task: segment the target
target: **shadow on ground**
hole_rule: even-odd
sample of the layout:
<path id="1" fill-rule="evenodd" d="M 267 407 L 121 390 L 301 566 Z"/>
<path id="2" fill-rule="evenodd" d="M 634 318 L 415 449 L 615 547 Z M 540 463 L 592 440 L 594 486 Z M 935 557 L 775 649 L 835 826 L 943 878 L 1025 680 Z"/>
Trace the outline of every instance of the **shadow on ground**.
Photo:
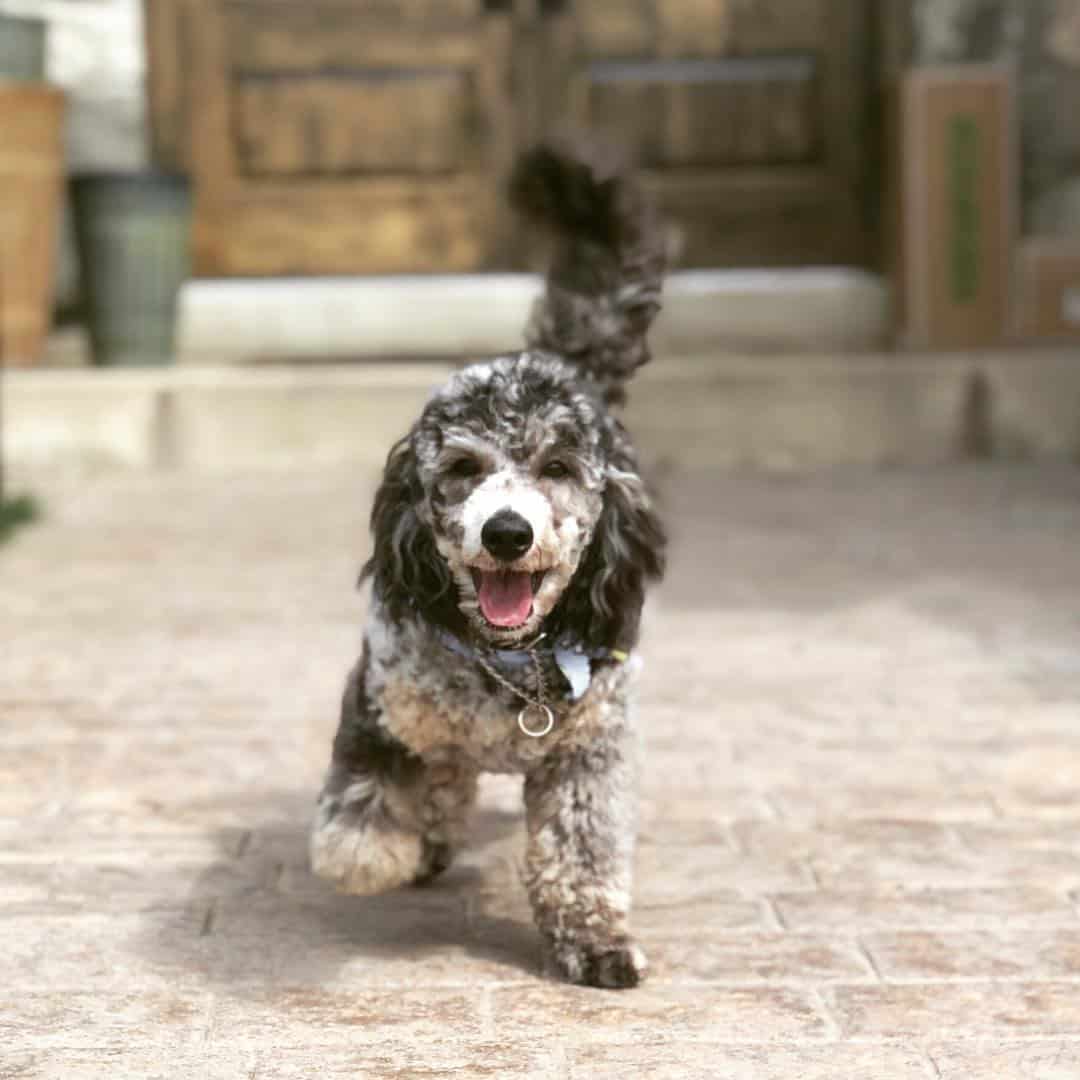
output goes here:
<path id="1" fill-rule="evenodd" d="M 269 795 L 260 803 L 267 822 L 252 829 L 216 828 L 211 834 L 218 855 L 194 876 L 184 905 L 148 913 L 132 946 L 152 970 L 178 980 L 237 995 L 260 997 L 266 992 L 305 988 L 362 990 L 420 981 L 425 987 L 467 984 L 471 979 L 510 981 L 541 972 L 539 940 L 531 921 L 513 854 L 522 842 L 519 815 L 492 808 L 477 809 L 470 846 L 453 866 L 433 883 L 373 897 L 341 896 L 311 874 L 307 866 L 307 825 L 311 801 L 307 793 Z"/>

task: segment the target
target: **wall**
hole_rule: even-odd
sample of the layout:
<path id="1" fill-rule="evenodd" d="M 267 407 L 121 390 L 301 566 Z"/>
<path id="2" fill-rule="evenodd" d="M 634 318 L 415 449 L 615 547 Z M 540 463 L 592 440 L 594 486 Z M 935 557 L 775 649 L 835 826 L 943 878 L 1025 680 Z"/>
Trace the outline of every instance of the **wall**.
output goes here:
<path id="1" fill-rule="evenodd" d="M 139 168 L 147 160 L 143 98 L 144 62 L 140 0 L 0 0 L 0 10 L 11 14 L 44 17 L 50 22 L 47 61 L 49 79 L 69 92 L 68 150 L 71 167 L 75 170 Z"/>

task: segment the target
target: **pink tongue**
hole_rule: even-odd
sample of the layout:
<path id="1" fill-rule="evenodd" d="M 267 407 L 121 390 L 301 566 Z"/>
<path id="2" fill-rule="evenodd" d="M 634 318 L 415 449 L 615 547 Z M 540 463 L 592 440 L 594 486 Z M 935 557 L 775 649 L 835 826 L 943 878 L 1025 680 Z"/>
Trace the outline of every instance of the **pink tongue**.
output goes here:
<path id="1" fill-rule="evenodd" d="M 531 613 L 533 597 L 530 574 L 526 572 L 498 571 L 494 572 L 480 572 L 479 579 L 478 599 L 482 613 L 491 624 L 501 627 L 513 627 L 525 623 Z"/>

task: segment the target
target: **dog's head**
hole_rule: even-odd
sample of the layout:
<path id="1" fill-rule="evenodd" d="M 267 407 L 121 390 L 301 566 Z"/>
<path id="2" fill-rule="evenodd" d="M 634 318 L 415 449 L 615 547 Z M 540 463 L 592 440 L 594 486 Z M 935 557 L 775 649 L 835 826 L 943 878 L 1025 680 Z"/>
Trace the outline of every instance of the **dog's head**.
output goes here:
<path id="1" fill-rule="evenodd" d="M 374 576 L 376 593 L 392 619 L 415 612 L 443 625 L 465 625 L 491 645 L 511 647 L 544 632 L 570 629 L 588 644 L 628 647 L 634 643 L 645 582 L 662 573 L 664 537 L 622 428 L 607 410 L 600 397 L 557 357 L 525 353 L 470 367 L 452 378 L 429 402 L 412 431 L 392 449 L 372 515 L 375 549 L 366 571 Z"/>

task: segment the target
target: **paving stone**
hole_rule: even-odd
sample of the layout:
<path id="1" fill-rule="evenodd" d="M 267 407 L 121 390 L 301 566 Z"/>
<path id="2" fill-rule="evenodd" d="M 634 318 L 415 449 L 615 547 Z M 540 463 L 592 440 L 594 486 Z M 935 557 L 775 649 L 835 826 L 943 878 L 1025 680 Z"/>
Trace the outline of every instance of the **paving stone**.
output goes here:
<path id="1" fill-rule="evenodd" d="M 192 994 L 204 989 L 216 977 L 238 975 L 216 943 L 201 936 L 208 912 L 204 905 L 146 914 L 105 914 L 22 916 L 6 919 L 11 945 L 4 962 L 20 986 L 36 993 L 54 992 L 59 996 L 92 990 L 107 994 L 120 994 L 133 989 L 161 993 L 181 988 Z M 264 979 L 268 975 L 266 953 L 251 953 L 243 958 L 244 966 Z"/>
<path id="2" fill-rule="evenodd" d="M 1057 1080 L 1071 1080 L 1080 1075 L 1080 1042 L 1069 1040 L 1036 1040 L 1014 1043 L 1000 1040 L 974 1042 L 960 1042 L 941 1047 L 931 1046 L 929 1053 L 942 1080 Z"/>
<path id="3" fill-rule="evenodd" d="M 276 886 L 277 866 L 220 857 L 210 862 L 186 861 L 177 864 L 136 857 L 87 862 L 57 858 L 4 862 L 0 880 L 0 908 L 10 915 L 22 914 L 98 912 L 120 914 L 164 908 L 170 909 L 232 895 L 250 895 Z M 242 831 L 230 837 L 234 846 L 242 841 Z"/>
<path id="4" fill-rule="evenodd" d="M 551 984 L 495 989 L 491 998 L 492 1023 L 503 1038 L 515 1040 L 526 1038 L 539 1041 L 563 1039 L 572 1031 L 590 1040 L 635 1043 L 662 1033 L 665 1038 L 682 1041 L 759 1042 L 801 1038 L 818 1039 L 827 1034 L 826 1022 L 806 992 L 782 987 L 736 988 L 646 985 L 629 994 L 602 994 L 588 989 Z"/>
<path id="5" fill-rule="evenodd" d="M 361 1080 L 408 1080 L 419 1077 L 434 1080 L 464 1080 L 507 1077 L 511 1080 L 563 1080 L 566 1071 L 561 1052 L 524 1048 L 515 1051 L 493 1043 L 391 1042 L 354 1048 L 336 1045 L 314 1045 L 300 1048 L 236 1049 L 213 1044 L 199 1048 L 99 1048 L 92 1050 L 61 1049 L 18 1054 L 0 1075 L 48 1080 L 108 1080 L 120 1075 L 138 1076 L 142 1080 L 230 1080 L 253 1077 L 257 1080 L 309 1080 L 314 1076 L 345 1077 Z"/>
<path id="6" fill-rule="evenodd" d="M 232 1048 L 250 1047 L 263 1050 L 281 1048 L 301 1049 L 314 1045 L 350 1046 L 391 1041 L 445 1041 L 448 1046 L 465 1041 L 477 1042 L 487 1030 L 484 994 L 445 990 L 326 991 L 312 986 L 271 992 L 254 990 L 246 997 L 220 996 L 215 1003 L 208 1040 Z"/>
<path id="7" fill-rule="evenodd" d="M 992 818 L 997 811 L 991 793 L 943 791 L 933 786 L 906 787 L 884 784 L 879 786 L 862 785 L 826 786 L 814 789 L 785 787 L 770 790 L 769 801 L 783 818 L 804 821 L 822 820 L 826 821 L 871 819 L 916 820 L 927 822 L 970 822 Z"/>
<path id="8" fill-rule="evenodd" d="M 927 928 L 987 928 L 1073 924 L 1077 922 L 1077 911 L 1062 892 L 1030 887 L 924 889 L 911 890 L 897 886 L 875 891 L 820 890 L 784 894 L 771 897 L 784 924 L 795 930 L 825 930 L 856 931 L 868 929 Z"/>
<path id="9" fill-rule="evenodd" d="M 680 927 L 692 926 L 701 934 L 720 934 L 742 931 L 760 932 L 775 929 L 776 922 L 764 897 L 754 897 L 728 890 L 721 889 L 704 897 L 682 901 L 673 898 L 670 902 L 639 903 L 634 907 L 633 922 L 636 932 L 646 937 L 668 937 Z"/>
<path id="10" fill-rule="evenodd" d="M 1080 884 L 1080 851 L 1065 850 L 1052 845 L 1022 846 L 1005 842 L 989 845 L 985 851 L 976 851 L 939 822 L 857 822 L 790 827 L 769 822 L 749 823 L 736 830 L 752 852 L 762 858 L 772 851 L 804 859 L 822 888 L 900 885 L 910 888 L 924 888 L 979 885 L 988 887 L 1012 884 L 1021 879 L 1066 888 Z"/>
<path id="11" fill-rule="evenodd" d="M 911 887 L 948 887 L 974 884 L 987 887 L 1008 885 L 1020 881 L 1034 881 L 1051 888 L 1070 889 L 1080 885 L 1080 856 L 1072 852 L 1035 851 L 1031 852 L 1004 852 L 992 858 L 978 855 L 919 853 L 901 857 L 883 853 L 879 859 L 869 855 L 833 864 L 813 864 L 815 875 L 824 888 L 845 884 L 868 886 L 899 883 Z"/>
<path id="12" fill-rule="evenodd" d="M 913 853 L 931 851 L 947 853 L 958 847 L 951 832 L 939 823 L 930 821 L 885 819 L 881 820 L 848 820 L 817 822 L 794 826 L 785 823 L 763 822 L 745 822 L 735 825 L 735 833 L 746 849 L 753 853 L 784 855 L 789 858 L 824 862 L 828 859 L 854 858 L 866 853 L 907 855 Z"/>
<path id="13" fill-rule="evenodd" d="M 629 1076 L 647 1076 L 652 1080 L 786 1080 L 883 1080 L 928 1080 L 926 1061 L 918 1050 L 892 1046 L 865 1046 L 846 1044 L 748 1047 L 719 1044 L 647 1043 L 629 1048 L 602 1045 L 570 1050 L 570 1080 L 621 1080 Z"/>
<path id="14" fill-rule="evenodd" d="M 992 858 L 1001 854 L 1011 855 L 1025 851 L 1050 851 L 1075 852 L 1080 851 L 1080 833 L 1072 821 L 1036 819 L 1000 821 L 976 824 L 957 825 L 956 834 L 963 845 L 974 853 Z"/>
<path id="15" fill-rule="evenodd" d="M 18 748 L 4 747 L 0 754 L 0 816 L 33 814 L 70 799 L 77 785 L 83 783 L 105 754 L 101 748 L 70 745 L 57 746 L 45 741 L 36 745 L 23 745 Z M 0 714 L 7 717 L 4 726 L 17 723 L 17 719 L 5 709 Z"/>
<path id="16" fill-rule="evenodd" d="M 432 1042 L 394 1043 L 366 1048 L 360 1051 L 328 1047 L 317 1047 L 260 1055 L 255 1075 L 260 1080 L 307 1080 L 314 1075 L 366 1080 L 412 1080 L 416 1078 L 439 1080 L 468 1080 L 472 1078 L 498 1080 L 564 1080 L 565 1068 L 561 1051 L 524 1046 L 510 1049 L 497 1042 L 472 1044 L 444 1039 Z"/>
<path id="17" fill-rule="evenodd" d="M 676 912 L 687 905 L 706 903 L 718 893 L 732 889 L 752 894 L 796 888 L 810 884 L 811 880 L 805 868 L 795 860 L 780 853 L 757 854 L 734 851 L 725 845 L 669 845 L 641 844 L 636 865 L 636 897 L 639 908 L 662 907 Z"/>
<path id="18" fill-rule="evenodd" d="M 1064 742 L 1061 738 L 1051 738 L 1033 745 L 1029 743 L 1011 758 L 1002 778 L 1003 782 L 996 794 L 996 803 L 1006 817 L 1046 819 L 1080 820 L 1080 747 Z M 1075 698 L 1056 707 L 1049 719 L 1056 724 L 1058 732 L 1069 730 L 1069 716 L 1074 714 Z"/>
<path id="19" fill-rule="evenodd" d="M 851 982 L 863 979 L 873 980 L 874 975 L 855 945 L 819 936 L 787 933 L 738 935 L 729 937 L 710 936 L 706 941 L 679 933 L 672 937 L 641 935 L 647 944 L 654 978 L 665 981 L 694 979 L 725 984 L 801 983 L 818 985 L 833 982 Z"/>
<path id="20" fill-rule="evenodd" d="M 198 1043 L 205 1037 L 210 1017 L 211 997 L 206 993 L 143 991 L 110 993 L 64 992 L 6 990 L 0 1000 L 0 1039 L 4 1046 L 30 1052 L 54 1048 L 110 1051 L 136 1047 L 145 1052 L 173 1052 Z"/>
<path id="21" fill-rule="evenodd" d="M 969 746 L 946 746 L 891 739 L 876 742 L 865 735 L 817 740 L 813 737 L 793 732 L 782 738 L 743 738 L 733 742 L 729 752 L 730 766 L 721 762 L 715 770 L 726 783 L 751 775 L 764 791 L 807 786 L 807 777 L 829 777 L 827 788 L 852 788 L 866 784 L 868 778 L 879 774 L 881 761 L 889 759 L 888 777 L 896 784 L 947 786 L 977 798 L 992 788 L 1001 767 Z M 878 683 L 891 677 L 885 673 L 851 691 L 857 700 L 882 691 Z M 775 675 L 776 685 L 760 693 L 798 693 L 805 699 L 814 695 L 814 687 L 786 689 Z M 897 711 L 896 724 L 904 724 L 909 713 L 927 708 L 927 702 L 907 702 Z M 806 634 L 829 633 L 817 627 L 806 627 Z"/>
<path id="22" fill-rule="evenodd" d="M 827 889 L 856 886 L 866 887 L 900 885 L 909 888 L 961 887 L 976 884 L 988 887 L 1008 885 L 1026 879 L 1064 889 L 1080 884 L 1080 849 L 1068 850 L 1048 838 L 1031 840 L 1024 845 L 1005 838 L 976 850 L 974 844 L 963 842 L 956 832 L 937 821 L 855 821 L 794 827 L 768 822 L 751 822 L 735 828 L 752 853 L 762 857 L 774 852 L 804 859 L 818 884 Z M 987 826 L 988 834 L 996 836 L 995 827 Z M 973 833 L 981 826 L 970 826 Z"/>
<path id="23" fill-rule="evenodd" d="M 65 1048 L 17 1053 L 5 1059 L 3 1076 L 17 1078 L 31 1077 L 35 1080 L 104 1080 L 120 1076 L 138 1076 L 142 1080 L 223 1080 L 250 1075 L 259 1063 L 254 1052 L 209 1054 L 177 1049 L 128 1045 L 78 1049 Z"/>
<path id="24" fill-rule="evenodd" d="M 1021 1035 L 1080 1035 L 1080 996 L 1075 983 L 1034 982 L 1028 983 L 968 984 L 926 982 L 915 985 L 845 987 L 822 991 L 827 1003 L 833 1008 L 844 1036 L 860 1038 L 944 1038 L 949 1036 L 1014 1038 Z"/>
<path id="25" fill-rule="evenodd" d="M 952 976 L 986 978 L 1020 978 L 1048 979 L 1080 976 L 1080 927 L 1049 931 L 1016 932 L 1011 930 L 949 933 L 911 932 L 896 934 L 868 934 L 862 938 L 877 968 L 885 979 L 934 979 Z"/>
<path id="26" fill-rule="evenodd" d="M 66 826 L 66 822 L 55 819 L 45 826 L 6 836 L 0 852 L 0 864 L 38 862 L 46 866 L 59 861 L 92 865 L 125 866 L 149 869 L 155 866 L 176 867 L 207 867 L 232 856 L 229 848 L 241 842 L 244 830 L 229 830 L 221 834 L 192 830 L 145 833 L 134 831 L 123 833 L 103 831 L 81 833 Z"/>
<path id="27" fill-rule="evenodd" d="M 689 924 L 703 933 L 720 934 L 742 931 L 767 931 L 776 928 L 766 901 L 727 889 L 720 889 L 697 897 L 681 898 L 677 896 L 646 902 L 639 887 L 633 914 L 635 932 L 649 939 L 662 939 L 681 932 Z M 507 873 L 504 886 L 492 892 L 485 881 L 476 891 L 470 890 L 467 899 L 474 920 L 515 921 L 531 924 L 531 912 L 517 870 Z"/>
<path id="28" fill-rule="evenodd" d="M 712 790 L 706 802 L 699 796 L 690 797 L 674 795 L 670 790 L 671 781 L 662 769 L 656 769 L 656 789 L 660 794 L 652 795 L 653 782 L 646 782 L 639 814 L 639 838 L 645 844 L 714 844 L 731 847 L 732 841 L 728 826 L 735 821 L 774 816 L 766 800 L 758 793 L 740 789 Z"/>

